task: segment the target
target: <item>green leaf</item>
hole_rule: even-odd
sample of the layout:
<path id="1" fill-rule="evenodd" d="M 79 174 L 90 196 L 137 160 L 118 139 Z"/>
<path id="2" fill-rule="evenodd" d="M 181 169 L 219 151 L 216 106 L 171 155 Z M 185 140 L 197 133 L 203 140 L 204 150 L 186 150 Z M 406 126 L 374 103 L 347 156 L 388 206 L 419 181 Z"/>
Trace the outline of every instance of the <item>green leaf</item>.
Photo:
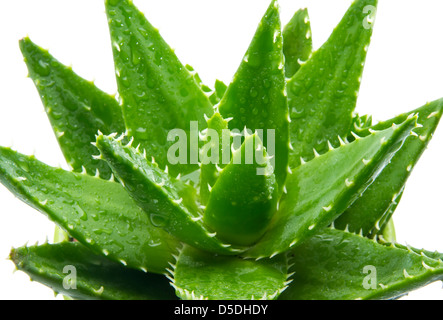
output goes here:
<path id="1" fill-rule="evenodd" d="M 264 144 L 269 155 L 276 157 L 272 160 L 279 189 L 283 188 L 287 172 L 289 140 L 288 125 L 289 127 L 287 100 L 285 90 L 284 59 L 282 50 L 283 44 L 279 14 L 279 10 L 276 1 L 274 0 L 269 7 L 260 24 L 245 55 L 243 60 L 219 105 L 220 114 L 226 119 L 233 118 L 229 123 L 229 129 L 243 130 L 245 126 L 252 131 L 262 130 L 260 137 Z"/>
<path id="2" fill-rule="evenodd" d="M 351 6 L 328 40 L 312 56 L 287 83 L 289 111 L 291 119 L 290 130 L 290 136 L 292 147 L 289 158 L 290 167 L 294 168 L 301 164 L 300 156 L 306 161 L 314 158 L 313 147 L 320 154 L 328 151 L 328 140 L 335 146 L 338 146 L 337 136 L 346 137 L 351 128 L 352 120 L 352 113 L 355 107 L 364 63 L 372 32 L 372 28 L 365 25 L 370 15 L 365 9 L 371 6 L 374 10 L 378 0 L 356 0 Z"/>
<path id="3" fill-rule="evenodd" d="M 381 245 L 369 239 L 353 234 L 337 230 L 328 229 L 320 234 L 316 235 L 300 246 L 292 250 L 291 272 L 295 272 L 294 280 L 281 296 L 281 299 L 333 300 L 356 299 L 385 299 L 394 298 L 432 282 L 443 279 L 443 264 L 441 260 L 436 260 L 396 246 Z"/>
<path id="4" fill-rule="evenodd" d="M 409 245 L 403 245 L 398 243 L 394 241 L 387 241 L 386 238 L 380 238 L 379 237 L 378 242 L 387 246 L 393 246 L 400 249 L 406 250 L 410 252 L 413 252 L 421 256 L 424 256 L 430 259 L 439 260 L 441 261 L 443 258 L 443 253 L 441 253 L 437 251 L 431 251 L 423 249 L 414 248 Z"/>
<path id="5" fill-rule="evenodd" d="M 275 299 L 288 285 L 287 279 L 288 275 L 287 271 L 288 267 L 285 254 L 271 259 L 264 259 L 260 261 L 247 260 L 236 257 L 232 257 L 215 255 L 195 249 L 189 246 L 185 246 L 181 251 L 177 261 L 172 270 L 168 270 L 171 274 L 172 285 L 176 290 L 176 294 L 182 299 L 236 300 L 265 299 Z"/>
<path id="6" fill-rule="evenodd" d="M 218 237 L 230 243 L 248 246 L 256 242 L 265 232 L 276 210 L 278 199 L 278 189 L 273 169 L 267 154 L 259 137 L 255 134 L 246 137 L 244 143 L 233 155 L 232 160 L 220 173 L 218 178 L 211 191 L 204 215 L 204 221 L 212 230 L 216 232 Z"/>
<path id="7" fill-rule="evenodd" d="M 187 64 L 185 67 L 190 73 L 193 77 L 195 81 L 200 87 L 203 92 L 208 93 L 208 94 L 212 92 L 212 88 L 211 90 L 207 85 L 204 84 L 199 75 L 194 69 L 193 67 Z M 215 103 L 211 101 L 213 104 Z"/>
<path id="8" fill-rule="evenodd" d="M 230 162 L 231 133 L 228 128 L 228 121 L 224 119 L 219 113 L 215 113 L 208 121 L 208 128 L 204 132 L 203 138 L 206 143 L 200 151 L 201 162 L 200 183 L 200 200 L 203 205 L 206 205 L 210 194 L 210 190 L 214 185 L 218 177 L 220 168 L 221 169 Z"/>
<path id="9" fill-rule="evenodd" d="M 202 222 L 202 213 L 196 201 L 195 189 L 179 180 L 171 177 L 154 163 L 148 162 L 144 155 L 129 145 L 122 145 L 121 140 L 110 136 L 98 135 L 96 144 L 101 153 L 102 158 L 106 160 L 128 193 L 143 210 L 153 225 L 164 230 L 173 235 L 179 240 L 202 249 L 223 254 L 234 254 L 239 252 L 229 245 L 222 242 L 206 229 Z"/>
<path id="10" fill-rule="evenodd" d="M 285 74 L 286 78 L 291 78 L 300 68 L 300 66 L 308 60 L 312 52 L 312 34 L 308 12 L 306 8 L 297 11 L 283 30 L 283 40 L 284 44 L 283 48 L 285 59 Z"/>
<path id="11" fill-rule="evenodd" d="M 61 227 L 77 240 L 95 252 L 107 256 L 109 259 L 140 270 L 158 273 L 163 273 L 179 243 L 160 228 L 153 227 L 145 213 L 141 210 L 118 183 L 50 167 L 32 157 L 22 155 L 9 149 L 0 147 L 0 182 L 21 200 L 47 216 L 51 220 Z"/>
<path id="12" fill-rule="evenodd" d="M 92 155 L 98 154 L 97 149 L 90 143 L 95 141 L 95 136 L 98 130 L 108 134 L 115 132 L 124 132 L 125 128 L 122 111 L 115 98 L 101 91 L 91 82 L 85 80 L 74 73 L 70 67 L 66 67 L 44 50 L 35 44 L 28 38 L 25 38 L 20 41 L 20 47 L 29 71 L 29 75 L 33 80 L 37 88 L 56 137 L 68 164 L 77 172 L 85 170 L 93 176 L 98 170 L 102 178 L 109 179 L 112 171 L 103 161 L 93 159 Z"/>
<path id="13" fill-rule="evenodd" d="M 221 81 L 217 79 L 214 86 L 215 89 L 209 97 L 211 101 L 214 106 L 219 103 L 227 89 L 227 85 Z"/>
<path id="14" fill-rule="evenodd" d="M 37 281 L 53 289 L 56 293 L 60 293 L 75 299 L 90 300 L 168 300 L 177 299 L 165 276 L 141 272 L 137 270 L 132 270 L 94 253 L 79 243 L 64 242 L 57 244 L 46 244 L 38 246 L 22 247 L 11 250 L 10 258 L 15 264 L 18 270 L 23 271 L 29 275 L 33 281 Z"/>
<path id="15" fill-rule="evenodd" d="M 391 218 L 385 223 L 379 234 L 387 241 L 393 242 L 396 240 L 396 236 L 395 225 L 393 219 Z"/>
<path id="16" fill-rule="evenodd" d="M 256 245 L 246 252 L 245 255 L 258 258 L 275 255 L 301 243 L 335 220 L 377 176 L 379 172 L 389 161 L 415 126 L 416 117 L 410 117 L 401 125 L 384 130 L 375 132 L 369 136 L 341 146 L 326 153 L 298 167 L 287 177 L 287 193 L 280 202 L 279 209 L 274 218 L 269 229 Z"/>
<path id="17" fill-rule="evenodd" d="M 372 116 L 370 115 L 365 115 L 361 116 L 358 114 L 354 114 L 352 121 L 351 129 L 353 130 L 360 131 L 364 129 L 366 129 L 372 126 Z M 354 137 L 348 137 L 352 142 L 352 138 Z"/>
<path id="18" fill-rule="evenodd" d="M 215 91 L 217 95 L 217 97 L 221 100 L 226 92 L 228 86 L 220 80 L 216 80 L 214 87 L 215 87 Z"/>
<path id="19" fill-rule="evenodd" d="M 161 169 L 169 165 L 171 174 L 175 176 L 180 173 L 185 174 L 198 169 L 197 163 L 188 157 L 185 163 L 175 164 L 168 164 L 167 154 L 168 148 L 173 144 L 168 139 L 168 133 L 174 129 L 185 130 L 189 139 L 191 128 L 191 121 L 197 122 L 200 130 L 206 128 L 205 115 L 209 117 L 213 114 L 212 105 L 200 85 L 186 67 L 181 64 L 174 52 L 163 39 L 157 30 L 148 22 L 143 14 L 129 1 L 125 0 L 117 1 L 105 1 L 111 36 L 119 94 L 122 101 L 124 116 L 129 135 L 135 137 L 136 143 L 141 143 L 141 148 L 146 150 L 149 157 L 154 156 Z"/>
<path id="20" fill-rule="evenodd" d="M 423 126 L 414 129 L 415 134 L 407 138 L 401 148 L 395 155 L 375 180 L 368 188 L 335 222 L 335 227 L 342 230 L 346 228 L 351 232 L 358 233 L 361 231 L 364 236 L 377 234 L 390 219 L 399 201 L 407 180 L 413 168 L 426 148 L 440 120 L 443 110 L 443 98 L 429 103 L 419 108 L 407 113 L 402 114 L 394 118 L 377 124 L 371 127 L 358 131 L 358 135 L 367 136 L 371 130 L 381 130 L 402 122 L 408 117 L 414 114 L 418 114 L 418 123 Z"/>

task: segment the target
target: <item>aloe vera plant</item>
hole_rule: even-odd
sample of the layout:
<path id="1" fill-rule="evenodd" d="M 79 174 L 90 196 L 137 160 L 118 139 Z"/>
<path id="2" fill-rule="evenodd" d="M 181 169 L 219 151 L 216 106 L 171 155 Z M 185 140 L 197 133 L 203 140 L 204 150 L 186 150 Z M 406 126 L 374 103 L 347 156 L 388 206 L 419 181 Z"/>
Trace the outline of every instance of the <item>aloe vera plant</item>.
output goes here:
<path id="1" fill-rule="evenodd" d="M 212 90 L 204 84 L 192 67 L 183 65 L 159 33 L 129 0 L 106 0 L 105 4 L 111 38 L 118 92 L 118 99 L 100 90 L 91 82 L 84 80 L 27 37 L 20 41 L 20 48 L 62 151 L 72 171 L 56 168 L 6 147 L 0 147 L 0 182 L 20 199 L 45 215 L 63 229 L 64 241 L 11 249 L 10 258 L 18 269 L 57 292 L 76 299 L 359 299 L 394 298 L 431 282 L 443 279 L 443 254 L 397 244 L 392 231 L 392 217 L 411 171 L 434 133 L 442 114 L 443 100 L 437 100 L 388 120 L 373 124 L 371 118 L 354 113 L 366 54 L 371 37 L 376 0 L 355 0 L 327 41 L 314 52 L 307 9 L 298 11 L 286 26 L 282 26 L 277 1 L 271 1 L 230 85 L 217 81 Z M 66 265 L 76 269 L 76 289 L 66 284 Z"/>

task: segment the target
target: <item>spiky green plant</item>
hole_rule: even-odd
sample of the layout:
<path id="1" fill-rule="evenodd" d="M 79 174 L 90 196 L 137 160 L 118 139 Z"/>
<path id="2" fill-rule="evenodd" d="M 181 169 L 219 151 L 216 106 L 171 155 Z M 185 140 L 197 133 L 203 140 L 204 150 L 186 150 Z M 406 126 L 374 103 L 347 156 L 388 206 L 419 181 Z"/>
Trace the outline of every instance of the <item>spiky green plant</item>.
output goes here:
<path id="1" fill-rule="evenodd" d="M 217 80 L 214 91 L 204 85 L 191 67 L 183 66 L 159 33 L 128 0 L 107 0 L 106 4 L 118 85 L 118 99 L 103 92 L 77 75 L 27 38 L 20 40 L 20 48 L 71 171 L 51 167 L 35 159 L 4 147 L 0 147 L 0 181 L 19 198 L 47 216 L 65 231 L 66 238 L 61 242 L 12 249 L 10 257 L 18 268 L 55 291 L 77 299 L 167 299 L 171 298 L 246 299 L 360 299 L 393 298 L 443 277 L 443 254 L 417 249 L 395 243 L 391 217 L 400 199 L 407 179 L 434 132 L 442 114 L 443 100 L 438 100 L 389 120 L 373 124 L 370 116 L 356 115 L 354 111 L 364 62 L 371 35 L 376 0 L 355 0 L 328 40 L 313 53 L 307 10 L 300 10 L 282 31 L 277 2 L 272 0 L 229 87 Z M 66 266 L 76 268 L 75 289 L 66 282 Z"/>

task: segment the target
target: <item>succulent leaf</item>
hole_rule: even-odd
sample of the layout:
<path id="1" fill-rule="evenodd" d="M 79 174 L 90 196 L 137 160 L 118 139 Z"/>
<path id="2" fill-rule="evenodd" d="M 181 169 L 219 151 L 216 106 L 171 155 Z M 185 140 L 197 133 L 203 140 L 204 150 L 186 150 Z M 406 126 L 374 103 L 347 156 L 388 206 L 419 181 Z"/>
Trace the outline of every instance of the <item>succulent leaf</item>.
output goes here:
<path id="1" fill-rule="evenodd" d="M 228 86 L 220 80 L 216 80 L 214 87 L 215 87 L 215 92 L 219 100 L 221 100 L 226 92 Z"/>
<path id="2" fill-rule="evenodd" d="M 175 289 L 178 296 L 182 299 L 237 300 L 258 299 L 276 299 L 289 283 L 288 280 L 288 267 L 287 260 L 285 255 L 281 255 L 272 259 L 264 259 L 259 261 L 247 260 L 238 257 L 220 256 L 201 251 L 186 245 L 181 251 L 175 264 L 172 270 L 169 270 L 172 276 L 172 284 Z"/>
<path id="3" fill-rule="evenodd" d="M 366 129 L 372 126 L 372 116 L 370 115 L 366 115 L 360 116 L 359 114 L 355 114 L 352 120 L 351 130 L 359 131 L 363 129 Z"/>
<path id="4" fill-rule="evenodd" d="M 301 65 L 307 61 L 312 53 L 312 34 L 308 12 L 307 8 L 298 10 L 284 28 L 283 33 L 284 44 L 283 48 L 285 59 L 285 74 L 286 78 L 290 78 L 299 70 Z"/>
<path id="5" fill-rule="evenodd" d="M 171 173 L 175 176 L 180 173 L 185 174 L 198 169 L 197 163 L 189 160 L 184 163 L 168 165 L 167 152 L 172 143 L 168 139 L 168 132 L 173 129 L 182 129 L 189 134 L 191 121 L 197 121 L 200 129 L 206 128 L 205 115 L 209 117 L 213 114 L 212 104 L 209 99 L 188 69 L 180 62 L 174 52 L 163 39 L 158 31 L 148 22 L 143 14 L 133 5 L 132 1 L 123 0 L 119 1 L 105 1 L 114 56 L 118 88 L 128 133 L 145 149 L 149 157 L 154 156 L 160 167 L 164 169 L 167 164 Z"/>
<path id="6" fill-rule="evenodd" d="M 214 108 L 215 108 L 219 107 L 216 105 L 219 103 L 227 89 L 227 85 L 223 82 L 222 81 L 217 79 L 215 82 L 214 89 L 209 97 L 209 98 L 211 102 L 214 106 Z"/>
<path id="7" fill-rule="evenodd" d="M 226 120 L 217 112 L 208 121 L 208 127 L 204 136 L 205 142 L 204 146 L 200 151 L 202 160 L 201 164 L 200 183 L 200 200 L 203 205 L 206 205 L 212 188 L 217 180 L 219 174 L 219 170 L 223 168 L 226 164 L 230 162 L 231 157 L 230 153 L 231 139 L 231 133 L 228 128 L 228 121 Z"/>
<path id="8" fill-rule="evenodd" d="M 219 106 L 220 113 L 225 118 L 234 118 L 229 123 L 230 130 L 242 130 L 246 127 L 252 131 L 263 130 L 261 137 L 269 155 L 274 156 L 273 164 L 279 189 L 282 190 L 286 178 L 288 161 L 289 135 L 288 130 L 289 122 L 287 101 L 285 87 L 283 44 L 279 14 L 279 9 L 276 1 L 274 0 L 266 12 L 240 65 Z"/>
<path id="9" fill-rule="evenodd" d="M 287 193 L 282 199 L 277 212 L 267 232 L 256 245 L 244 254 L 249 257 L 259 257 L 275 255 L 301 243 L 334 221 L 376 177 L 380 171 L 389 161 L 415 126 L 416 117 L 410 117 L 399 126 L 375 132 L 369 136 L 341 146 L 326 153 L 296 168 L 287 178 Z"/>
<path id="10" fill-rule="evenodd" d="M 209 232 L 202 222 L 202 213 L 196 202 L 194 189 L 190 186 L 177 179 L 171 177 L 154 163 L 149 162 L 139 151 L 128 144 L 124 146 L 121 141 L 110 136 L 98 135 L 96 144 L 103 158 L 110 166 L 123 185 L 127 192 L 144 211 L 154 227 L 164 230 L 173 235 L 181 241 L 188 243 L 204 250 L 225 254 L 233 254 L 239 252 L 228 244 L 221 242 L 213 233 Z"/>
<path id="11" fill-rule="evenodd" d="M 379 238 L 378 241 L 380 243 L 387 246 L 391 246 L 412 252 L 416 253 L 417 255 L 424 256 L 431 259 L 438 260 L 443 260 L 443 253 L 436 251 L 431 251 L 423 249 L 414 248 L 409 245 L 405 245 L 398 243 L 395 241 L 388 241 L 384 238 Z"/>
<path id="12" fill-rule="evenodd" d="M 399 124 L 412 114 L 418 114 L 418 123 L 422 126 L 414 129 L 415 134 L 408 137 L 405 142 L 388 164 L 368 188 L 335 222 L 335 227 L 342 230 L 346 228 L 351 232 L 357 233 L 361 231 L 364 236 L 378 234 L 391 217 L 398 203 L 406 182 L 414 166 L 417 162 L 428 144 L 440 120 L 443 110 L 443 98 L 429 103 L 419 108 L 407 113 L 402 114 L 390 120 L 384 121 L 362 130 L 358 130 L 357 135 L 365 136 L 370 134 L 370 130 L 381 130 L 390 127 L 394 124 Z"/>
<path id="13" fill-rule="evenodd" d="M 220 238 L 230 243 L 247 246 L 256 242 L 265 232 L 276 210 L 278 199 L 278 187 L 271 163 L 264 147 L 258 135 L 254 134 L 246 137 L 241 147 L 233 155 L 232 160 L 220 173 L 218 178 L 211 191 L 204 215 L 204 221 Z"/>
<path id="14" fill-rule="evenodd" d="M 328 151 L 328 140 L 336 147 L 339 143 L 337 136 L 344 137 L 349 133 L 352 121 L 352 113 L 355 108 L 364 63 L 373 28 L 366 28 L 362 22 L 368 18 L 364 8 L 368 6 L 377 6 L 377 0 L 356 0 L 351 6 L 332 34 L 322 47 L 313 53 L 311 57 L 287 83 L 289 111 L 292 121 L 290 125 L 290 136 L 292 147 L 289 158 L 291 168 L 300 165 L 300 157 L 307 161 L 314 157 L 313 148 L 320 154 Z"/>
<path id="15" fill-rule="evenodd" d="M 443 98 L 388 120 L 373 124 L 371 115 L 360 115 L 354 111 L 366 56 L 372 32 L 377 0 L 355 0 L 329 38 L 317 51 L 313 52 L 311 30 L 307 9 L 298 10 L 282 31 L 277 0 L 272 0 L 229 87 L 219 80 L 210 89 L 191 66 L 182 64 L 160 34 L 130 0 L 105 0 L 118 88 L 118 100 L 76 74 L 26 37 L 20 41 L 20 47 L 58 141 L 72 172 L 50 166 L 5 147 L 0 147 L 0 182 L 22 201 L 44 214 L 57 225 L 54 238 L 56 243 L 11 249 L 10 258 L 18 268 L 55 291 L 76 299 L 304 299 L 393 299 L 436 280 L 443 280 L 443 254 L 396 243 L 393 214 L 401 198 L 411 171 L 429 142 L 443 114 Z M 76 271 L 74 291 L 70 289 L 66 267 Z"/>
<path id="16" fill-rule="evenodd" d="M 136 270 L 132 270 L 94 253 L 78 242 L 64 242 L 57 244 L 47 244 L 35 246 L 15 248 L 11 250 L 10 258 L 15 264 L 18 270 L 26 272 L 32 280 L 40 282 L 50 287 L 57 293 L 63 294 L 75 299 L 88 300 L 169 300 L 176 299 L 174 292 L 170 287 L 166 278 L 161 275 L 148 273 Z"/>
<path id="17" fill-rule="evenodd" d="M 97 253 L 104 255 L 109 259 L 140 270 L 162 274 L 178 245 L 177 240 L 169 235 L 161 229 L 153 227 L 145 213 L 141 210 L 118 183 L 86 175 L 66 171 L 48 166 L 40 162 L 33 157 L 25 156 L 7 148 L 0 147 L 0 182 L 21 200 L 47 216 L 77 240 Z"/>
<path id="18" fill-rule="evenodd" d="M 390 242 L 395 242 L 396 240 L 396 236 L 395 225 L 393 220 L 391 216 L 391 219 L 390 219 L 387 221 L 379 232 L 380 237 Z M 395 209 L 396 208 L 392 209 L 394 211 Z M 402 195 L 401 193 L 400 197 Z"/>
<path id="19" fill-rule="evenodd" d="M 87 171 L 89 175 L 94 175 L 98 171 L 102 178 L 109 179 L 112 172 L 105 162 L 94 159 L 91 155 L 98 155 L 98 150 L 90 143 L 94 142 L 97 129 L 107 134 L 126 131 L 121 108 L 115 98 L 100 90 L 91 82 L 85 80 L 74 73 L 70 67 L 66 67 L 53 57 L 45 50 L 35 44 L 28 38 L 25 38 L 20 41 L 20 47 L 29 71 L 30 76 L 39 92 L 42 102 L 62 151 L 68 164 L 77 172 Z"/>
<path id="20" fill-rule="evenodd" d="M 316 235 L 300 246 L 292 250 L 291 272 L 295 272 L 293 281 L 281 296 L 281 299 L 333 300 L 354 299 L 388 299 L 395 298 L 415 289 L 434 281 L 443 279 L 443 264 L 441 260 L 436 260 L 409 250 L 393 245 L 383 245 L 364 237 L 338 230 L 328 229 Z"/>

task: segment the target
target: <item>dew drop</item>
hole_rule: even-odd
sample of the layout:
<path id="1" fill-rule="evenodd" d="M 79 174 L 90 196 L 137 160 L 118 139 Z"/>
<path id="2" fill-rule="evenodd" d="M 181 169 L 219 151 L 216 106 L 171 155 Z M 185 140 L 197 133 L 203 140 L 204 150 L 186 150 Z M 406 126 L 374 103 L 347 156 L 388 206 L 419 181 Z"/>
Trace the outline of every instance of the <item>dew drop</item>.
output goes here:
<path id="1" fill-rule="evenodd" d="M 98 235 L 100 235 L 105 234 L 110 235 L 112 234 L 112 230 L 111 229 L 97 228 L 99 229 L 94 229 L 93 232 Z"/>
<path id="2" fill-rule="evenodd" d="M 250 95 L 253 99 L 254 98 L 258 96 L 258 92 L 253 86 L 250 90 Z"/>
<path id="3" fill-rule="evenodd" d="M 188 90 L 185 88 L 181 88 L 180 91 L 180 95 L 183 97 L 187 97 L 189 94 Z"/>
<path id="4" fill-rule="evenodd" d="M 42 60 L 39 60 L 38 65 L 40 66 L 35 70 L 42 76 L 48 76 L 50 72 L 49 65 L 48 63 Z"/>
<path id="5" fill-rule="evenodd" d="M 127 88 L 131 87 L 130 86 L 130 82 L 128 78 L 129 77 L 123 76 L 125 77 L 120 77 L 120 82 Z"/>
<path id="6" fill-rule="evenodd" d="M 153 213 L 151 214 L 150 215 L 150 219 L 152 224 L 157 227 L 165 227 L 167 224 L 167 218 L 163 215 L 159 214 L 155 214 Z"/>
<path id="7" fill-rule="evenodd" d="M 152 238 L 150 241 L 149 239 L 148 245 L 151 247 L 156 247 L 161 245 L 161 242 L 159 241 L 154 241 Z"/>

